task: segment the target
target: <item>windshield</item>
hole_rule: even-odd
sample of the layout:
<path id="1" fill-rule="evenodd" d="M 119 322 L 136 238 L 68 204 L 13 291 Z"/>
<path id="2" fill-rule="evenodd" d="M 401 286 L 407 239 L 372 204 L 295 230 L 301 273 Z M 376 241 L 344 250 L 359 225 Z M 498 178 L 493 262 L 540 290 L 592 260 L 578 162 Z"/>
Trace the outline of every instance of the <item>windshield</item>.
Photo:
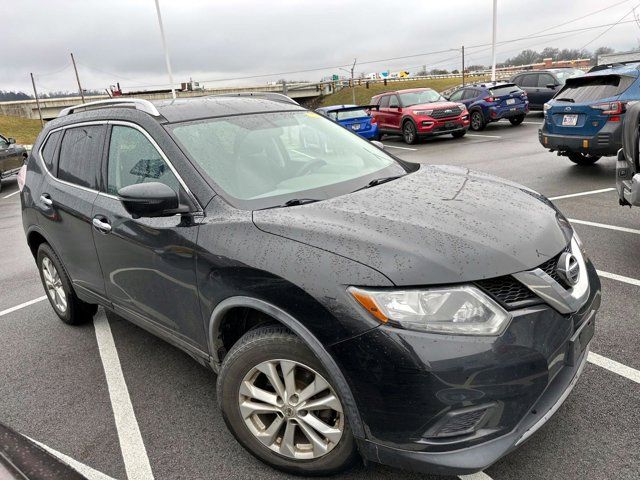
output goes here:
<path id="1" fill-rule="evenodd" d="M 378 178 L 406 174 L 406 169 L 383 151 L 337 124 L 313 112 L 296 111 L 243 115 L 212 119 L 174 126 L 172 132 L 198 166 L 223 190 L 221 194 L 239 208 L 255 209 L 277 206 L 294 199 L 325 199 L 351 192 Z"/>
<path id="2" fill-rule="evenodd" d="M 560 70 L 554 71 L 557 78 L 561 84 L 565 84 L 566 80 L 569 78 L 576 77 L 584 75 L 584 71 L 577 69 L 568 69 L 564 70 Z"/>
<path id="3" fill-rule="evenodd" d="M 347 120 L 359 118 L 368 117 L 369 116 L 364 109 L 357 109 L 359 110 L 341 111 L 333 112 L 329 112 L 330 117 L 339 120 L 337 121 L 343 120 Z"/>
<path id="4" fill-rule="evenodd" d="M 615 75 L 607 75 L 605 76 L 582 77 L 572 80 L 563 87 L 554 98 L 558 101 L 572 101 L 576 103 L 589 102 L 614 97 L 620 94 L 629 87 L 633 80 L 632 78 Z"/>
<path id="5" fill-rule="evenodd" d="M 401 102 L 403 107 L 407 107 L 415 105 L 437 102 L 441 101 L 445 101 L 447 100 L 434 90 L 430 89 L 423 89 L 425 90 L 414 91 L 402 93 L 399 94 Z"/>

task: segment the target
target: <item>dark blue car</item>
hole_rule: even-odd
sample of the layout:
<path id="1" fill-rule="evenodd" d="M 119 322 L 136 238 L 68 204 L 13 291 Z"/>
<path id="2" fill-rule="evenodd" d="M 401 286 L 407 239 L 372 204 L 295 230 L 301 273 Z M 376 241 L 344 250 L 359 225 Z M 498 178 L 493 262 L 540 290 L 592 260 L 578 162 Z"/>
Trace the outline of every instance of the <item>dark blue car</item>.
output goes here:
<path id="1" fill-rule="evenodd" d="M 316 112 L 333 120 L 363 137 L 370 140 L 379 140 L 380 136 L 376 119 L 369 115 L 366 107 L 354 105 L 337 105 L 335 106 L 324 107 L 316 109 Z"/>
<path id="2" fill-rule="evenodd" d="M 449 97 L 450 101 L 465 103 L 470 115 L 470 128 L 476 131 L 483 130 L 488 123 L 497 121 L 501 119 L 508 119 L 512 125 L 520 125 L 529 110 L 529 103 L 526 92 L 513 83 L 499 82 L 486 82 L 467 85 L 453 92 Z"/>
<path id="3" fill-rule="evenodd" d="M 627 106 L 640 100 L 640 62 L 622 64 L 596 66 L 583 76 L 568 79 L 564 87 L 544 107 L 544 125 L 539 131 L 539 141 L 546 148 L 562 156 L 566 156 L 573 162 L 579 165 L 591 165 L 602 157 L 615 155 L 622 145 L 622 123 Z"/>

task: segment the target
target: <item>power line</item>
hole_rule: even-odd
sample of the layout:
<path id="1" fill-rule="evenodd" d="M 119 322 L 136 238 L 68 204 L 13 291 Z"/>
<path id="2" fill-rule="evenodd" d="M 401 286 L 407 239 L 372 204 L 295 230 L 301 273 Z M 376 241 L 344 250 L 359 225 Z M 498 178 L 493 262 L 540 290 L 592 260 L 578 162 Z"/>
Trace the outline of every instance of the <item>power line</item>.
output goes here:
<path id="1" fill-rule="evenodd" d="M 606 30 L 602 32 L 594 38 L 589 42 L 584 45 L 580 50 L 582 50 L 599 38 L 601 37 L 617 25 L 622 22 L 622 20 L 634 11 L 636 7 L 640 4 L 637 4 L 629 11 L 623 16 L 615 23 L 610 26 Z M 633 21 L 631 22 L 635 22 L 635 17 Z"/>

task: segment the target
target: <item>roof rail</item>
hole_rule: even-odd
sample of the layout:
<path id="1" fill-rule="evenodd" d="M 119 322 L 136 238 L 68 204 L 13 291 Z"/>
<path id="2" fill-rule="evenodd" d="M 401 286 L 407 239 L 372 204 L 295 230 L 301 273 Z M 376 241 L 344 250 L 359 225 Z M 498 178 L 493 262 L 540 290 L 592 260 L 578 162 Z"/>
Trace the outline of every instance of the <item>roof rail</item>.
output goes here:
<path id="1" fill-rule="evenodd" d="M 105 107 L 131 106 L 152 116 L 160 116 L 160 114 L 156 107 L 148 100 L 135 98 L 121 98 L 119 99 L 112 99 L 96 101 L 77 105 L 65 108 L 59 113 L 58 117 L 62 117 L 83 109 L 86 110 L 97 109 Z"/>
<path id="2" fill-rule="evenodd" d="M 275 92 L 239 92 L 237 93 L 226 93 L 214 95 L 212 96 L 217 97 L 250 97 L 263 98 L 269 100 L 292 104 L 299 105 L 295 100 L 283 94 Z"/>

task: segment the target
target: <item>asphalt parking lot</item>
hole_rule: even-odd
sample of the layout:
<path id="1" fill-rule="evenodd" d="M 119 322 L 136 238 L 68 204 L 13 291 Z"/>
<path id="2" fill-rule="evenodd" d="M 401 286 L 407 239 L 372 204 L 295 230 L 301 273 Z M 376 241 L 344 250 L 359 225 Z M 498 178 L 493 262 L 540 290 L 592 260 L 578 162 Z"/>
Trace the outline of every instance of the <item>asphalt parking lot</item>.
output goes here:
<path id="1" fill-rule="evenodd" d="M 93 326 L 71 327 L 60 322 L 47 301 L 23 233 L 15 178 L 4 180 L 0 200 L 0 386 L 0 421 L 75 461 L 91 478 L 100 479 L 274 479 L 291 478 L 261 464 L 241 448 L 228 432 L 216 405 L 215 376 L 182 352 L 123 320 L 107 319 L 101 309 Z M 603 301 L 591 347 L 592 356 L 578 385 L 554 417 L 524 445 L 481 474 L 467 477 L 478 479 L 640 479 L 640 333 L 640 210 L 619 207 L 614 189 L 615 158 L 606 158 L 591 167 L 579 167 L 542 149 L 537 140 L 537 130 L 542 122 L 541 114 L 530 114 L 519 128 L 502 122 L 488 126 L 484 132 L 470 132 L 464 139 L 436 138 L 411 147 L 390 136 L 383 140 L 391 152 L 404 159 L 423 163 L 459 165 L 516 181 L 549 196 L 572 221 L 602 277 Z M 428 477 L 374 465 L 358 468 L 339 478 L 359 479 L 424 479 Z"/>

